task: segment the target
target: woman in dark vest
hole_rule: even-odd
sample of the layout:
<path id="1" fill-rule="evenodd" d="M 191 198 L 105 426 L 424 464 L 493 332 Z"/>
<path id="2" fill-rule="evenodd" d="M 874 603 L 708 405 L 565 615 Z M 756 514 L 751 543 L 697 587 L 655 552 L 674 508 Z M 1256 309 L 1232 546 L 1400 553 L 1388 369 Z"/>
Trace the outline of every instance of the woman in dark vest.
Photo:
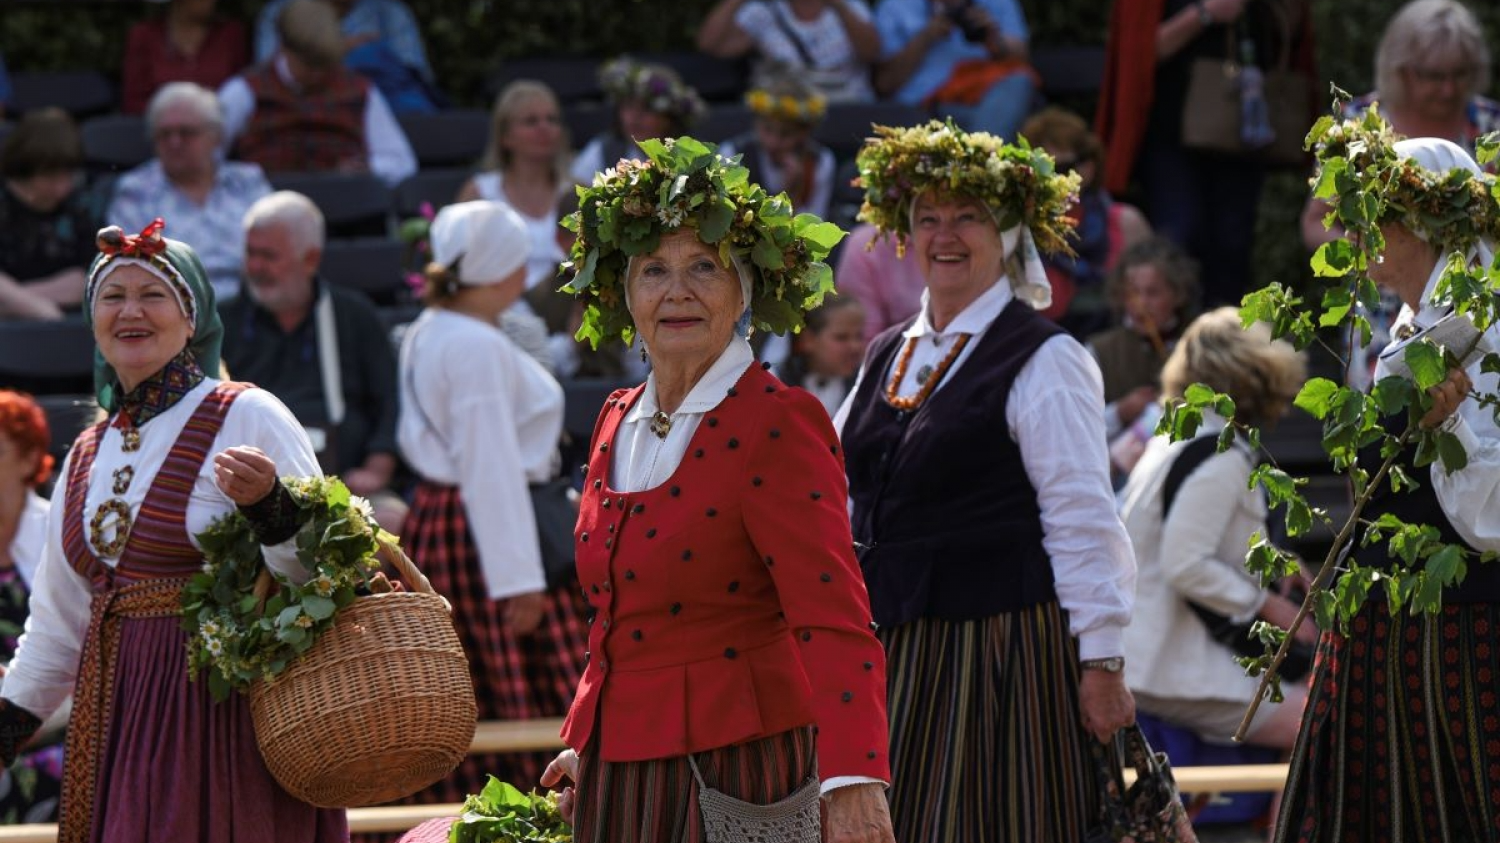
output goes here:
<path id="1" fill-rule="evenodd" d="M 1134 703 L 1123 681 L 1122 632 L 1131 611 L 1134 569 L 1130 545 L 1115 511 L 1104 447 L 1102 386 L 1097 366 L 1086 349 L 1038 313 L 1051 299 L 1038 251 L 1066 249 L 1067 210 L 1078 188 L 1078 176 L 1056 174 L 1050 156 L 935 122 L 911 129 L 880 128 L 858 157 L 866 200 L 860 216 L 913 249 L 927 282 L 917 317 L 883 332 L 870 345 L 859 382 L 835 421 L 843 435 L 853 508 L 853 531 L 888 663 L 892 777 L 891 806 L 897 838 L 905 843 L 1081 840 L 1098 811 L 1090 739 L 1106 740 L 1134 719 Z"/>
<path id="2" fill-rule="evenodd" d="M 1391 612 L 1384 595 L 1374 590 L 1345 633 L 1325 631 L 1277 825 L 1277 841 L 1500 841 L 1500 700 L 1495 691 L 1500 671 L 1500 563 L 1469 564 L 1466 578 L 1444 590 L 1438 613 Z M 1395 154 L 1416 165 L 1392 176 L 1393 194 L 1385 197 L 1393 214 L 1381 227 L 1386 242 L 1380 262 L 1371 264 L 1370 277 L 1399 297 L 1404 306 L 1392 329 L 1397 338 L 1429 326 L 1452 310 L 1449 303 L 1435 294 L 1451 256 L 1462 255 L 1477 272 L 1493 265 L 1500 212 L 1492 198 L 1493 184 L 1464 149 L 1447 140 L 1421 138 L 1394 143 Z M 1464 444 L 1468 465 L 1450 473 L 1439 460 L 1426 469 L 1416 468 L 1414 444 L 1399 460 L 1416 483 L 1399 493 L 1379 492 L 1361 516 L 1368 524 L 1391 512 L 1407 523 L 1436 527 L 1443 542 L 1486 552 L 1500 551 L 1500 509 L 1494 505 L 1500 486 L 1500 431 L 1490 408 L 1464 397 L 1500 393 L 1500 379 L 1476 361 L 1429 391 L 1435 403 L 1419 422 L 1425 426 L 1442 425 Z M 1387 541 L 1359 548 L 1355 560 L 1366 569 L 1388 567 Z M 1500 349 L 1500 327 L 1492 326 L 1484 335 L 1492 349 Z M 1375 373 L 1376 382 L 1393 374 L 1383 355 Z M 1454 182 L 1454 170 L 1465 171 L 1483 183 Z M 1434 208 L 1464 208 L 1462 215 L 1438 216 Z M 1405 414 L 1387 424 L 1388 432 L 1400 433 Z M 1423 217 L 1398 213 L 1402 207 L 1422 209 Z M 1424 220 L 1440 219 L 1444 229 L 1436 231 Z"/>

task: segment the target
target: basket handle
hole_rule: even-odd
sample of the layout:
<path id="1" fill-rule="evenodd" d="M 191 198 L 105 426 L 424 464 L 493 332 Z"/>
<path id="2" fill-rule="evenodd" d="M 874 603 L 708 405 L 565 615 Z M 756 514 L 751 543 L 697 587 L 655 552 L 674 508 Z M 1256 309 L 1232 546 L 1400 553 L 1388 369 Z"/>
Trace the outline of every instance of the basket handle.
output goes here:
<path id="1" fill-rule="evenodd" d="M 397 544 L 381 539 L 379 543 L 377 554 L 390 563 L 397 571 L 401 579 L 419 593 L 436 594 L 427 577 L 418 569 L 414 563 Z"/>

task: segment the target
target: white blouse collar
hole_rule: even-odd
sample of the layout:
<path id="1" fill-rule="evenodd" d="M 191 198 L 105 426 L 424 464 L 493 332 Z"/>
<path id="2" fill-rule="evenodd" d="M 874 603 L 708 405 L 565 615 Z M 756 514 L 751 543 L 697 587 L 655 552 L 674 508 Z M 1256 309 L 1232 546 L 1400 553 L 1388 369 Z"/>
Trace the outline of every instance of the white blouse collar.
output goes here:
<path id="1" fill-rule="evenodd" d="M 1000 314 L 1015 296 L 1007 277 L 1003 276 L 961 311 L 943 331 L 936 331 L 930 323 L 930 293 L 924 288 L 921 297 L 921 307 L 917 320 L 902 334 L 907 338 L 918 338 L 930 334 L 947 335 L 961 333 L 976 335 L 982 333 Z"/>
<path id="2" fill-rule="evenodd" d="M 726 398 L 728 389 L 732 387 L 754 361 L 754 353 L 747 339 L 736 335 L 706 372 L 692 388 L 674 415 L 689 413 L 706 413 L 714 409 Z M 660 409 L 657 399 L 655 372 L 651 372 L 640 397 L 625 418 L 626 423 L 637 422 L 650 417 Z"/>

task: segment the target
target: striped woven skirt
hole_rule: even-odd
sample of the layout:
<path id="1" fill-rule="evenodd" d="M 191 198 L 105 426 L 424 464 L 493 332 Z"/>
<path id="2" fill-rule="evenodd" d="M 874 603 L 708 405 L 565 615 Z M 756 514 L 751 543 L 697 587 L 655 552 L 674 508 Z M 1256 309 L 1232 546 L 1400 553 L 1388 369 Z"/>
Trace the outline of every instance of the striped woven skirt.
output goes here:
<path id="1" fill-rule="evenodd" d="M 581 753 L 574 823 L 574 843 L 705 843 L 705 834 L 698 801 L 698 788 L 685 756 L 630 762 L 598 761 L 592 744 Z M 748 802 L 765 805 L 784 799 L 816 773 L 816 743 L 811 725 L 761 739 L 693 755 L 707 786 Z"/>
<path id="2" fill-rule="evenodd" d="M 587 646 L 587 610 L 576 584 L 552 589 L 547 595 L 542 622 L 532 634 L 513 636 L 503 623 L 502 603 L 489 599 L 478 556 L 459 491 L 454 487 L 422 482 L 417 488 L 403 532 L 403 545 L 436 591 L 452 602 L 454 623 L 469 661 L 480 720 L 519 720 L 565 716 L 582 674 Z M 411 800 L 422 802 L 456 802 L 482 788 L 489 773 L 524 790 L 538 785 L 541 774 L 556 752 L 470 754 L 449 777 Z"/>
<path id="3" fill-rule="evenodd" d="M 1080 841 L 1098 816 L 1097 779 L 1079 708 L 1077 655 L 1065 614 L 1055 601 L 981 620 L 953 622 L 927 618 L 878 631 L 886 650 L 893 786 L 889 792 L 896 839 L 905 843 L 1024 843 Z"/>
<path id="4" fill-rule="evenodd" d="M 1278 825 L 1277 841 L 1307 843 L 1354 841 L 1365 843 L 1471 843 L 1500 841 L 1500 632 L 1500 605 L 1453 605 L 1432 616 L 1391 615 L 1385 600 L 1373 594 L 1344 635 L 1325 632 L 1300 734 L 1294 750 Z"/>

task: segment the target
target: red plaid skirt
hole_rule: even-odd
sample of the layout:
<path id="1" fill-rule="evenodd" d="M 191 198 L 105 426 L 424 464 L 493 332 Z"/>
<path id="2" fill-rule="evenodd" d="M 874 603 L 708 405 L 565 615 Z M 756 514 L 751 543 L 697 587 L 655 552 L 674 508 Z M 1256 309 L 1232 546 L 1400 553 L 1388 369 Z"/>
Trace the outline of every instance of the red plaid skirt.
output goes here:
<path id="1" fill-rule="evenodd" d="M 587 609 L 576 583 L 549 591 L 541 624 L 531 635 L 515 636 L 506 629 L 502 616 L 503 602 L 488 597 L 476 547 L 467 524 L 466 512 L 458 488 L 426 482 L 419 484 L 403 532 L 403 546 L 431 582 L 434 589 L 452 602 L 455 626 L 469 660 L 480 720 L 521 720 L 566 715 L 583 672 L 588 641 Z M 498 755 L 469 755 L 447 779 L 408 800 L 412 802 L 461 802 L 466 794 L 481 790 L 489 773 L 524 790 L 537 786 L 542 772 L 557 752 L 533 752 Z"/>
<path id="2" fill-rule="evenodd" d="M 634 762 L 609 762 L 596 759 L 592 742 L 580 756 L 573 838 L 576 843 L 705 843 L 704 829 L 697 797 L 699 791 L 685 756 Z M 784 799 L 816 773 L 816 743 L 811 725 L 753 741 L 693 755 L 706 785 L 742 800 L 764 805 Z"/>
<path id="3" fill-rule="evenodd" d="M 1325 631 L 1297 745 L 1294 750 L 1275 839 L 1284 843 L 1318 843 L 1418 841 L 1425 843 L 1500 842 L 1500 640 L 1500 605 L 1446 605 L 1439 614 L 1413 617 L 1404 612 L 1392 617 L 1383 595 L 1374 594 L 1351 624 L 1348 637 Z"/>

